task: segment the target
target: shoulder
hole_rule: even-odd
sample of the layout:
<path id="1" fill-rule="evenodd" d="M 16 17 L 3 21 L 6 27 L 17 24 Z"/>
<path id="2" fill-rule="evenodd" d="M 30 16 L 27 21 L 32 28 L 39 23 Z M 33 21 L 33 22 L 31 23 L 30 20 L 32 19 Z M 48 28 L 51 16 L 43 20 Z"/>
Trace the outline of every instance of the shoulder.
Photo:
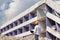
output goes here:
<path id="1" fill-rule="evenodd" d="M 36 25 L 35 28 L 38 28 L 38 25 Z"/>
<path id="2" fill-rule="evenodd" d="M 37 25 L 34 27 L 37 28 Z"/>
<path id="3" fill-rule="evenodd" d="M 39 25 L 34 26 L 37 27 Z"/>

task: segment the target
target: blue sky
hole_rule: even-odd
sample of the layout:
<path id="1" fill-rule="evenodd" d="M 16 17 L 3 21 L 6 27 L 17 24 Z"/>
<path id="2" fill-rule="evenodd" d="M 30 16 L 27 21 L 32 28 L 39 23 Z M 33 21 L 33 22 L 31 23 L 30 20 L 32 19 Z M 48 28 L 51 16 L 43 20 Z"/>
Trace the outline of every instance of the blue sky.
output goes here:
<path id="1" fill-rule="evenodd" d="M 16 16 L 27 9 L 28 8 L 35 4 L 35 3 L 39 1 L 40 0 L 0 0 L 0 26 L 5 23 L 7 22 L 5 21 L 8 21 Z"/>

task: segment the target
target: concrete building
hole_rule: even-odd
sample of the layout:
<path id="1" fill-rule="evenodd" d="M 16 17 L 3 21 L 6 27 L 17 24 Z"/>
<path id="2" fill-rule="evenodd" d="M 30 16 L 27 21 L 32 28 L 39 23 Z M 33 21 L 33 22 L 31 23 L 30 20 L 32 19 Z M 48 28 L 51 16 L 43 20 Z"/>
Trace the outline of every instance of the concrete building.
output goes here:
<path id="1" fill-rule="evenodd" d="M 7 22 L 6 21 L 6 25 L 5 23 L 2 27 L 1 25 L 0 32 L 1 35 L 13 36 L 20 37 L 24 37 L 28 35 L 31 35 L 30 30 L 34 30 L 34 25 L 35 27 L 34 22 L 34 21 L 38 20 L 42 23 L 40 23 L 41 25 L 41 29 L 42 27 L 45 31 L 46 29 L 46 36 L 48 40 L 60 40 L 60 32 L 59 34 L 60 30 L 60 19 L 59 21 L 60 17 L 59 19 L 60 15 L 60 6 L 58 2 L 60 2 L 59 0 L 58 1 L 56 0 L 41 0 L 34 5 L 29 8 L 23 12 L 19 14 L 19 15 Z M 57 2 L 56 3 L 56 1 L 57 1 Z"/>

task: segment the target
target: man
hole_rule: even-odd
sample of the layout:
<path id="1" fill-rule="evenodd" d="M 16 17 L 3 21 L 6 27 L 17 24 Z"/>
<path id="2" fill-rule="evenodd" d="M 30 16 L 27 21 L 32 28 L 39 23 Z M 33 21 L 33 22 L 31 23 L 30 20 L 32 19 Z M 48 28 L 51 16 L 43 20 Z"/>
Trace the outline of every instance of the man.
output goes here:
<path id="1" fill-rule="evenodd" d="M 34 31 L 35 36 L 35 40 L 39 40 L 39 36 L 41 31 L 39 23 L 39 21 L 38 20 L 33 23 L 36 25 Z"/>

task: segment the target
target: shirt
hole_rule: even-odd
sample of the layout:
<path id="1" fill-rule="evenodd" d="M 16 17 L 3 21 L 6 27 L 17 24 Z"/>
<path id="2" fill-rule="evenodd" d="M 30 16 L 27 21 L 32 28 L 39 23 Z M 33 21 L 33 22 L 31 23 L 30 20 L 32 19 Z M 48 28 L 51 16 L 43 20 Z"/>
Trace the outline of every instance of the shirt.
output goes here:
<path id="1" fill-rule="evenodd" d="M 40 25 L 36 25 L 34 31 L 35 34 L 40 35 L 41 29 L 40 30 Z"/>

